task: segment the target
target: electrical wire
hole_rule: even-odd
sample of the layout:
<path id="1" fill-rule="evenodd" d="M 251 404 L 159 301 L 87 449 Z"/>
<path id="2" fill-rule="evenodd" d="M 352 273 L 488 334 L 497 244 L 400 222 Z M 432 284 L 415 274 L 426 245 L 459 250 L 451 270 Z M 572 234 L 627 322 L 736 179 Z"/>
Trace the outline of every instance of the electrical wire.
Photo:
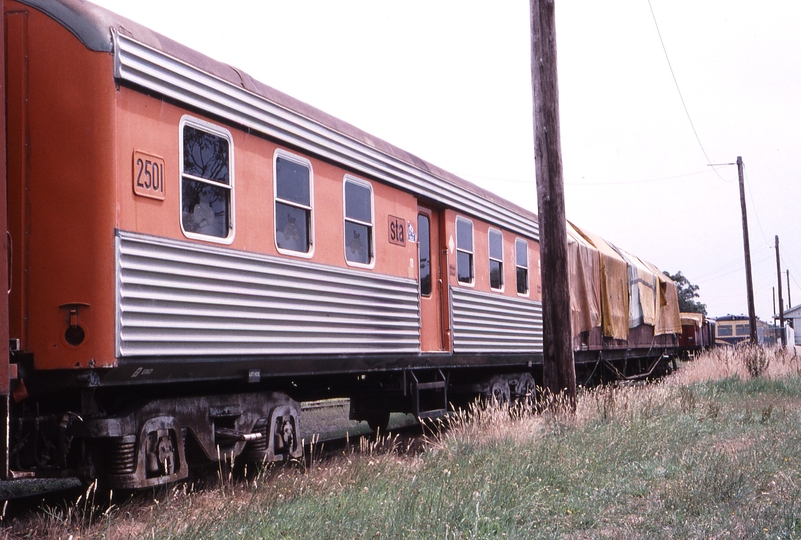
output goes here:
<path id="1" fill-rule="evenodd" d="M 790 278 L 797 288 L 801 289 L 801 285 L 796 279 L 797 270 L 794 264 L 788 264 L 785 259 L 784 255 L 780 254 L 780 259 L 786 268 L 792 267 L 793 272 L 790 276 Z M 787 287 L 788 285 L 788 289 L 790 285 L 788 282 Z"/>
<path id="2" fill-rule="evenodd" d="M 671 180 L 693 176 L 707 173 L 709 170 L 702 170 L 700 171 L 665 177 L 614 182 L 601 182 L 597 183 L 587 182 L 580 182 L 576 183 L 572 182 L 565 182 L 565 186 L 598 186 L 621 185 L 646 183 Z M 496 182 L 500 182 L 524 184 L 532 184 L 533 180 L 523 180 L 482 176 L 478 175 L 464 174 L 460 173 L 457 175 L 469 180 L 488 180 Z"/>
<path id="3" fill-rule="evenodd" d="M 655 13 L 651 4 L 651 0 L 647 0 L 661 45 L 667 61 L 669 68 L 672 77 L 686 115 L 696 139 L 706 160 L 708 165 L 712 166 L 713 170 L 722 181 L 727 182 L 731 181 L 725 179 L 720 175 L 712 164 L 698 134 L 687 107 L 678 83 L 667 52 L 666 47 L 659 28 Z"/>
<path id="4" fill-rule="evenodd" d="M 598 186 L 621 185 L 625 185 L 645 183 L 656 182 L 660 181 L 677 179 L 706 173 L 706 170 L 696 172 L 673 176 L 648 179 L 625 181 L 593 183 L 583 183 L 565 182 L 565 186 Z"/>
<path id="5" fill-rule="evenodd" d="M 756 205 L 750 185 L 750 180 L 748 177 L 745 166 L 743 168 L 745 182 L 748 187 L 749 196 L 752 202 L 752 212 L 757 221 L 758 226 L 764 242 L 768 245 L 770 243 L 772 249 L 775 249 L 775 242 L 769 242 L 763 230 L 759 216 L 756 210 Z M 792 267 L 793 271 L 792 280 L 796 285 L 797 287 L 801 288 L 801 285 L 796 281 L 795 276 L 797 272 L 796 266 L 793 264 L 788 264 L 785 259 L 784 255 L 780 253 L 780 259 L 785 268 Z"/>
<path id="6" fill-rule="evenodd" d="M 739 269 L 744 268 L 744 264 L 743 257 L 739 256 L 731 261 L 719 267 L 709 271 L 701 275 L 695 276 L 695 280 L 702 281 L 714 277 L 720 272 L 726 271 L 735 266 Z"/>
<path id="7" fill-rule="evenodd" d="M 744 270 L 744 261 L 742 264 L 732 270 L 721 273 L 714 273 L 703 279 L 696 278 L 697 281 L 713 281 L 725 276 Z M 772 258 L 774 255 L 768 255 L 763 258 L 756 261 L 752 261 L 752 267 L 762 263 Z"/>
<path id="8" fill-rule="evenodd" d="M 783 254 L 780 254 L 780 259 L 784 264 L 785 268 L 792 267 L 793 273 L 791 276 L 792 281 L 800 288 L 801 288 L 801 284 L 799 284 L 797 280 L 796 282 L 795 275 L 797 274 L 797 270 L 795 265 L 790 261 L 791 264 L 788 264 Z"/>

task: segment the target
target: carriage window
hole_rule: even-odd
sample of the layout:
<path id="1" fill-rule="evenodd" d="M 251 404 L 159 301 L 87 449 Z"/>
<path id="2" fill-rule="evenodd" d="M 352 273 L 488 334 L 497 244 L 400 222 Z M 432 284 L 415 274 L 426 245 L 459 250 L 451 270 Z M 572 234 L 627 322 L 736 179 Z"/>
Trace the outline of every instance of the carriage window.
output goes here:
<path id="1" fill-rule="evenodd" d="M 430 231 L 429 217 L 421 213 L 418 217 L 418 238 L 420 293 L 423 296 L 430 296 L 432 291 L 431 268 Z"/>
<path id="2" fill-rule="evenodd" d="M 736 327 L 736 335 L 739 336 L 750 335 L 750 325 L 746 324 L 737 324 Z"/>
<path id="3" fill-rule="evenodd" d="M 345 208 L 344 235 L 345 257 L 348 262 L 364 265 L 370 265 L 373 260 L 373 196 L 370 184 L 346 177 L 344 184 L 344 202 Z"/>
<path id="4" fill-rule="evenodd" d="M 472 284 L 474 280 L 473 238 L 473 222 L 464 218 L 456 217 L 456 244 L 457 266 L 457 278 L 460 283 Z"/>
<path id="5" fill-rule="evenodd" d="M 730 325 L 723 325 L 719 324 L 717 328 L 718 330 L 718 336 L 724 337 L 731 336 L 732 336 L 732 326 Z"/>
<path id="6" fill-rule="evenodd" d="M 503 288 L 503 240 L 501 231 L 490 228 L 488 237 L 489 243 L 489 257 L 490 285 L 491 289 L 500 290 Z"/>
<path id="7" fill-rule="evenodd" d="M 515 244 L 516 281 L 517 293 L 523 295 L 528 294 L 529 288 L 528 263 L 528 256 L 527 243 L 525 240 L 517 238 Z"/>
<path id="8" fill-rule="evenodd" d="M 184 232 L 188 235 L 200 235 L 225 239 L 230 238 L 232 231 L 232 208 L 231 141 L 228 133 L 210 126 L 206 129 L 194 125 L 184 124 L 182 132 L 181 187 L 181 221 Z"/>
<path id="9" fill-rule="evenodd" d="M 310 162 L 301 157 L 278 154 L 275 160 L 275 235 L 277 247 L 281 250 L 286 250 L 299 253 L 310 253 L 312 242 L 312 172 Z"/>

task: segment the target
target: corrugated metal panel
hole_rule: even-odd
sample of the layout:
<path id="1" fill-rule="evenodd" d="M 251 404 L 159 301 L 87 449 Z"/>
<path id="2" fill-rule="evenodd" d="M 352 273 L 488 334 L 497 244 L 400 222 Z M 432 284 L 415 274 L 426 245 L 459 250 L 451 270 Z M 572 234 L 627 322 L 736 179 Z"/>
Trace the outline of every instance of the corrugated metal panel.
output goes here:
<path id="1" fill-rule="evenodd" d="M 117 239 L 117 320 L 118 330 L 117 351 L 118 357 L 167 355 L 190 356 L 228 355 L 403 353 L 419 353 L 419 301 L 416 281 L 371 273 L 311 264 L 307 262 L 120 232 Z"/>
<path id="2" fill-rule="evenodd" d="M 114 32 L 115 74 L 117 78 L 154 91 L 185 104 L 205 111 L 330 160 L 343 166 L 378 179 L 436 202 L 499 225 L 524 236 L 538 239 L 538 223 L 403 161 L 347 136 L 240 87 L 213 76 L 195 67 L 119 33 Z"/>
<path id="3" fill-rule="evenodd" d="M 505 351 L 542 353 L 542 310 L 540 302 L 514 298 L 497 294 L 490 294 L 453 286 L 451 290 L 453 338 L 454 353 L 471 352 L 490 352 Z"/>

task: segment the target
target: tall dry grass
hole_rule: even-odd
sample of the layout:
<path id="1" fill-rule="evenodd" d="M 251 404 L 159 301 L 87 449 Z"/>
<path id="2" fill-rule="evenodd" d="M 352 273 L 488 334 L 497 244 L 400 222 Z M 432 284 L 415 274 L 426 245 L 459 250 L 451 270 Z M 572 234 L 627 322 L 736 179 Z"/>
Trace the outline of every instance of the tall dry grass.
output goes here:
<path id="1" fill-rule="evenodd" d="M 92 492 L 65 509 L 47 509 L 31 520 L 6 525 L 4 538 L 335 538 L 394 538 L 421 537 L 477 538 L 674 538 L 784 538 L 801 537 L 801 368 L 800 356 L 793 350 L 742 348 L 716 349 L 700 356 L 663 381 L 647 384 L 625 384 L 579 390 L 575 415 L 563 407 L 540 413 L 533 407 L 479 404 L 429 424 L 422 451 L 395 437 L 361 438 L 338 456 L 320 458 L 319 445 L 313 445 L 311 461 L 282 467 L 267 467 L 242 482 L 223 476 L 217 489 L 194 490 L 189 484 L 160 490 L 113 507 L 87 509 Z"/>
<path id="2" fill-rule="evenodd" d="M 744 380 L 751 377 L 760 376 L 773 379 L 799 374 L 801 370 L 801 352 L 798 347 L 764 347 L 744 344 L 731 347 L 718 347 L 704 352 L 693 361 L 687 363 L 667 381 L 671 384 L 685 385 L 695 382 L 702 382 L 723 379 L 731 377 L 738 377 Z"/>

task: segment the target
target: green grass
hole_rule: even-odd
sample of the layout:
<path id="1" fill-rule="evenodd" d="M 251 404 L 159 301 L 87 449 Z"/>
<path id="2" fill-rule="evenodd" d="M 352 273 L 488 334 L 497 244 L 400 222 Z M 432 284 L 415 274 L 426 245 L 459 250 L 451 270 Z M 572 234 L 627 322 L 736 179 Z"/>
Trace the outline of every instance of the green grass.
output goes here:
<path id="1" fill-rule="evenodd" d="M 801 538 L 801 377 L 791 372 L 778 377 L 740 378 L 688 382 L 677 379 L 653 385 L 586 391 L 580 395 L 577 416 L 511 414 L 500 410 L 478 411 L 451 419 L 452 428 L 431 439 L 422 452 L 406 453 L 386 443 L 381 448 L 364 445 L 361 451 L 304 467 L 271 468 L 251 483 L 227 484 L 216 490 L 195 493 L 181 488 L 160 496 L 157 503 L 110 511 L 96 526 L 80 529 L 84 537 L 135 538 L 144 535 L 157 538 L 770 538 Z"/>

